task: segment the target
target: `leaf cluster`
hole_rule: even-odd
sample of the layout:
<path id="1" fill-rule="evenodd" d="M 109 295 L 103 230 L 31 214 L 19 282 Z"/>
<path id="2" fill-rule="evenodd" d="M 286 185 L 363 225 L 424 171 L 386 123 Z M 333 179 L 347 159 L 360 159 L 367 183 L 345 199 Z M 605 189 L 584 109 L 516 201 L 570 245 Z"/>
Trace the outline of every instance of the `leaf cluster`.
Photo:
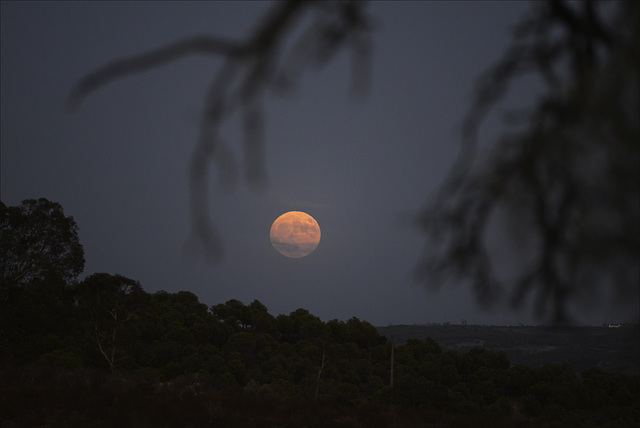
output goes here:
<path id="1" fill-rule="evenodd" d="M 65 215 L 61 205 L 43 198 L 25 200 L 17 207 L 8 207 L 0 201 L 0 286 L 5 287 L 12 285 L 30 283 L 39 280 L 58 280 L 66 282 L 73 281 L 83 270 L 85 261 L 83 248 L 79 241 L 78 227 L 73 218 Z"/>

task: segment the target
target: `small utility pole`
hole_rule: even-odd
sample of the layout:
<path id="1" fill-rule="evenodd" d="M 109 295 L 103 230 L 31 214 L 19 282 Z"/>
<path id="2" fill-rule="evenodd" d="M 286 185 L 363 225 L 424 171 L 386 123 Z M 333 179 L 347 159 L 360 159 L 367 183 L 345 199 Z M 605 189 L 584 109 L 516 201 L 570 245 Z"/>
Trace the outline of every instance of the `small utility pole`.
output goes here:
<path id="1" fill-rule="evenodd" d="M 392 336 L 391 347 L 391 352 L 390 371 L 390 387 L 393 388 L 394 378 L 394 336 Z"/>
<path id="2" fill-rule="evenodd" d="M 313 398 L 317 399 L 319 394 L 319 384 L 322 372 L 325 365 L 325 353 L 323 352 L 321 365 L 320 366 L 318 370 L 317 380 L 316 382 L 315 397 Z"/>

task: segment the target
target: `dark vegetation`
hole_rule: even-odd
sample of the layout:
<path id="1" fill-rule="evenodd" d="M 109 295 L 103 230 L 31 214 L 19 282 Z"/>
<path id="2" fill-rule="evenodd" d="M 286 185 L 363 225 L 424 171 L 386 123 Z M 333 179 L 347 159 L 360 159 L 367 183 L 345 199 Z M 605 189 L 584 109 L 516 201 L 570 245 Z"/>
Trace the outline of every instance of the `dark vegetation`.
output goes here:
<path id="1" fill-rule="evenodd" d="M 394 336 L 396 344 L 405 344 L 408 339 L 429 337 L 436 341 L 443 349 L 464 352 L 477 348 L 482 348 L 494 352 L 504 352 L 512 365 L 523 365 L 538 368 L 548 364 L 567 364 L 578 373 L 596 367 L 610 373 L 633 375 L 640 375 L 640 332 L 638 324 L 623 324 L 613 328 L 608 325 L 597 326 L 492 326 L 441 323 L 424 325 L 397 325 L 377 327 L 380 334 L 390 338 Z"/>
<path id="2" fill-rule="evenodd" d="M 96 273 L 79 282 L 75 278 L 85 264 L 82 255 L 50 263 L 53 254 L 68 247 L 78 250 L 77 232 L 73 218 L 64 216 L 61 205 L 42 199 L 25 201 L 19 208 L 0 205 L 3 243 L 0 262 L 4 268 L 0 291 L 0 422 L 3 427 L 41 426 L 72 427 L 154 426 L 314 427 L 523 426 L 635 426 L 640 420 L 640 377 L 610 373 L 595 367 L 578 373 L 568 365 L 549 364 L 538 367 L 511 364 L 506 354 L 477 347 L 467 351 L 444 350 L 433 338 L 409 339 L 394 347 L 374 326 L 358 319 L 322 321 L 304 309 L 274 316 L 257 300 L 247 304 L 234 300 L 208 307 L 189 291 L 146 293 L 138 282 L 118 275 Z M 43 233 L 58 225 L 59 234 Z"/>

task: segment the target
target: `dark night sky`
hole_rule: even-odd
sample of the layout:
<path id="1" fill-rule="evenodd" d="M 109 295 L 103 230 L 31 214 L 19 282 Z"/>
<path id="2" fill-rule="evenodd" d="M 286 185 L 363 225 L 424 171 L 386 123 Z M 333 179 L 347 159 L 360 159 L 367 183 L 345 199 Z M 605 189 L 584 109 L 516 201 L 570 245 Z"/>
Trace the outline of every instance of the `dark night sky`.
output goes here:
<path id="1" fill-rule="evenodd" d="M 305 73 L 297 89 L 284 97 L 269 97 L 266 106 L 268 188 L 262 192 L 251 192 L 243 182 L 232 192 L 222 190 L 212 179 L 211 194 L 212 217 L 223 234 L 226 256 L 218 267 L 183 257 L 189 230 L 187 165 L 198 134 L 199 111 L 205 91 L 221 62 L 218 58 L 192 57 L 108 85 L 89 96 L 77 112 L 67 113 L 63 103 L 77 79 L 110 61 L 154 49 L 179 39 L 204 33 L 234 38 L 246 36 L 270 4 L 261 2 L 2 2 L 2 202 L 16 206 L 22 199 L 44 197 L 57 202 L 77 221 L 86 258 L 85 276 L 97 272 L 118 273 L 140 281 L 147 292 L 190 290 L 209 306 L 234 298 L 248 303 L 257 298 L 274 314 L 287 313 L 302 307 L 324 320 L 357 317 L 377 325 L 437 322 L 503 324 L 534 323 L 528 312 L 480 311 L 464 284 L 436 293 L 427 292 L 410 278 L 425 241 L 401 220 L 415 214 L 442 181 L 458 149 L 460 122 L 468 109 L 476 77 L 499 58 L 510 39 L 509 29 L 530 6 L 523 2 L 372 2 L 369 10 L 375 21 L 372 85 L 367 101 L 361 103 L 349 96 L 350 58 L 344 51 L 324 69 Z M 268 238 L 272 220 L 288 210 L 306 211 L 319 222 L 323 237 L 315 253 L 300 259 L 287 259 L 274 250 Z M 236 117 L 223 127 L 223 139 L 235 149 L 241 147 L 242 130 Z M 582 321 L 596 324 L 617 319 L 609 308 L 598 308 Z M 496 120 L 489 121 L 480 136 L 487 138 L 497 133 Z"/>

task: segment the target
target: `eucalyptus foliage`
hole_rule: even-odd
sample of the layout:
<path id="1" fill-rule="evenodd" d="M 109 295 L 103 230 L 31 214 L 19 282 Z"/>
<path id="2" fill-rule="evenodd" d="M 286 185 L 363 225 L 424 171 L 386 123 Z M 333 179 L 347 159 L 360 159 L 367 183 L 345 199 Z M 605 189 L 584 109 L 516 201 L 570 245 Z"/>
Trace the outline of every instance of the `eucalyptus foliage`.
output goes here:
<path id="1" fill-rule="evenodd" d="M 37 280 L 58 279 L 67 282 L 74 281 L 83 270 L 85 261 L 83 248 L 79 241 L 77 225 L 72 216 L 65 216 L 61 205 L 43 198 L 25 200 L 17 207 L 8 207 L 0 201 L 0 280 L 2 285 L 30 283 Z"/>

